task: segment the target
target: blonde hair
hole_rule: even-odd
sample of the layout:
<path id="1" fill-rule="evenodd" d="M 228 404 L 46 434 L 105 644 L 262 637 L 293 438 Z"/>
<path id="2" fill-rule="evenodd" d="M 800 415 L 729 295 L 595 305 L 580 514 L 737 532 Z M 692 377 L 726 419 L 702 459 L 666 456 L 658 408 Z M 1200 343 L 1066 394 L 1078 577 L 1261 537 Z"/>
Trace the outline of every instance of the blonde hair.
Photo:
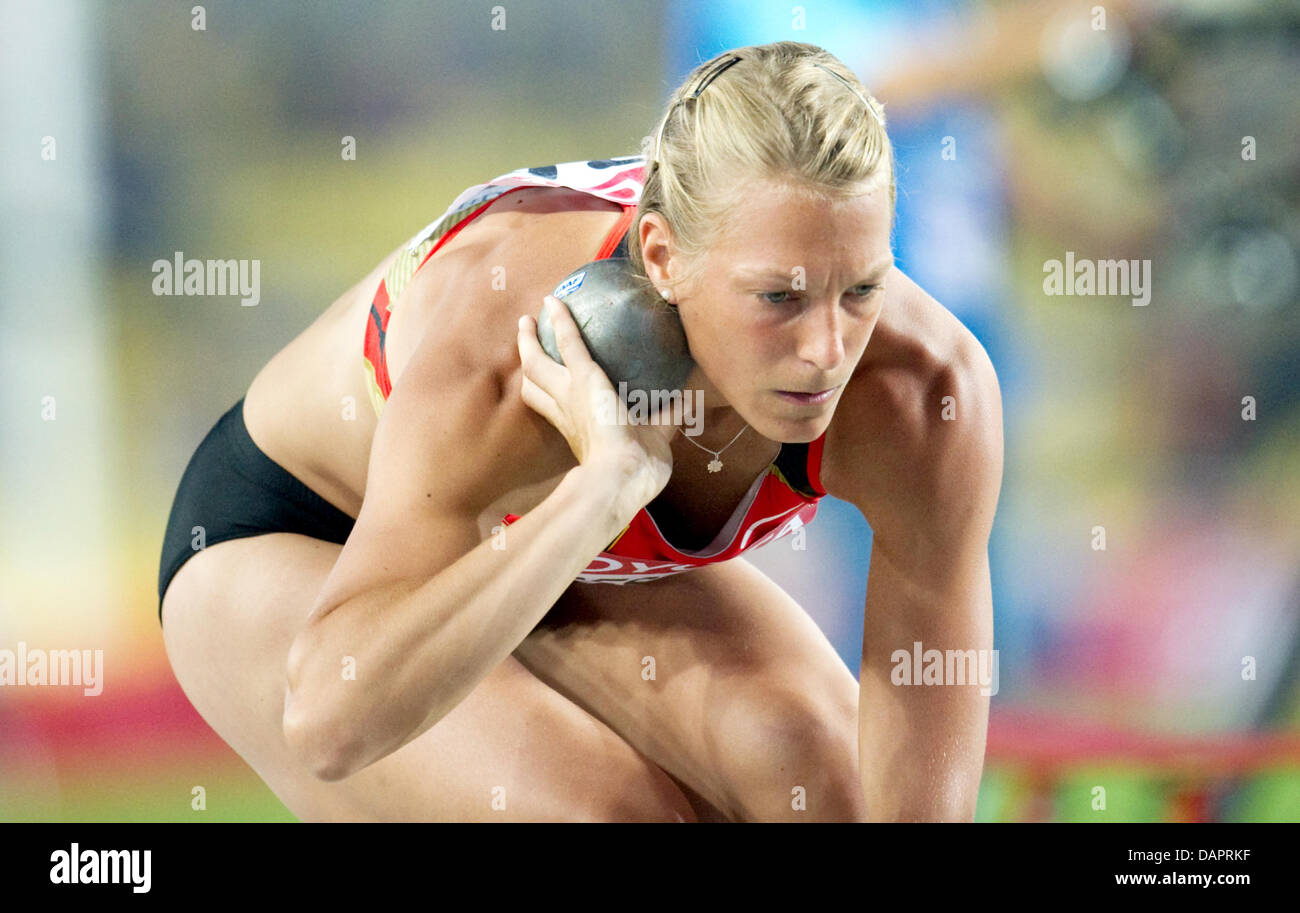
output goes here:
<path id="1" fill-rule="evenodd" d="M 675 252 L 694 265 L 725 224 L 728 212 L 740 201 L 752 179 L 774 179 L 831 199 L 868 192 L 887 180 L 891 220 L 895 201 L 893 160 L 882 108 L 841 61 L 817 45 L 789 41 L 733 49 L 697 67 L 673 93 L 655 133 L 642 141 L 647 173 L 637 213 L 629 232 L 628 254 L 637 275 L 646 276 L 638 229 L 646 213 L 658 212 L 671 227 Z"/>

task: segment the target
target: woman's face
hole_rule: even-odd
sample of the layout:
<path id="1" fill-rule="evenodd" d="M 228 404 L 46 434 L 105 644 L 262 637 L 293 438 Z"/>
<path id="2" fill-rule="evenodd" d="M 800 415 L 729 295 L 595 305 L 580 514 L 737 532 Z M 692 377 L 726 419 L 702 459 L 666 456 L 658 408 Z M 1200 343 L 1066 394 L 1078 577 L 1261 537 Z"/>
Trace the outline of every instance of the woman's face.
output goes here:
<path id="1" fill-rule="evenodd" d="M 809 442 L 825 432 L 846 384 L 864 352 L 883 305 L 883 284 L 893 264 L 889 241 L 891 216 L 887 185 L 866 194 L 831 202 L 779 182 L 762 182 L 749 189 L 698 264 L 693 280 L 676 281 L 686 264 L 673 264 L 669 245 L 654 249 L 666 233 L 657 214 L 642 239 L 647 271 L 653 281 L 671 286 L 697 368 L 691 386 L 704 389 L 704 409 L 730 405 L 762 436 L 781 442 Z"/>

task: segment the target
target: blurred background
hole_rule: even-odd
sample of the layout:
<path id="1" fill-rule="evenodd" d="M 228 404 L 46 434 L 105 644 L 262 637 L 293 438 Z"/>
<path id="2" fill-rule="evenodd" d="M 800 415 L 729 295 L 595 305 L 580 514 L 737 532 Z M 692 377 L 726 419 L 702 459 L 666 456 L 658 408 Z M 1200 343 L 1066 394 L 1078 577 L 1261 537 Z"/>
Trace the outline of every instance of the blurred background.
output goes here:
<path id="1" fill-rule="evenodd" d="M 0 2 L 0 377 L 0 649 L 103 649 L 104 691 L 91 698 L 75 687 L 0 685 L 0 820 L 297 820 L 192 709 L 167 666 L 157 616 L 157 565 L 170 502 L 192 450 L 268 359 L 389 251 L 440 214 L 461 189 L 515 168 L 633 153 L 688 69 L 730 47 L 787 39 L 819 44 L 841 58 L 885 105 L 898 161 L 898 264 L 976 333 L 997 366 L 1005 406 L 1006 472 L 990 549 L 1000 670 L 977 818 L 988 821 L 1300 821 L 1300 399 L 1296 383 L 1300 288 L 1300 8 L 1289 2 L 902 2 L 510 2 L 497 29 L 491 4 L 224 2 L 192 3 Z M 804 606 L 857 674 L 871 530 L 852 506 L 826 499 L 801 551 L 784 538 L 753 559 Z M 189 256 L 261 259 L 262 299 L 154 296 L 152 262 Z M 1151 260 L 1151 303 L 1135 308 L 1127 296 L 1063 297 L 1044 293 L 1044 265 L 1071 250 L 1076 258 Z M 195 785 L 207 791 L 206 811 L 190 807 Z M 356 160 L 339 154 L 350 135 Z"/>

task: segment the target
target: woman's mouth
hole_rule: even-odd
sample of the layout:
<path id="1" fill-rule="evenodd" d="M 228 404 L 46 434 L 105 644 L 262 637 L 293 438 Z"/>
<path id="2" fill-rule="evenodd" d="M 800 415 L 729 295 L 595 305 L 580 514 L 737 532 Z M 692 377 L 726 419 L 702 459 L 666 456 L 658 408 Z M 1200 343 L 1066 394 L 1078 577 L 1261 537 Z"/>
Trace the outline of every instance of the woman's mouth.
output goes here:
<path id="1" fill-rule="evenodd" d="M 833 387 L 822 391 L 813 393 L 793 391 L 775 391 L 789 402 L 801 405 L 820 405 L 830 400 L 839 387 Z"/>

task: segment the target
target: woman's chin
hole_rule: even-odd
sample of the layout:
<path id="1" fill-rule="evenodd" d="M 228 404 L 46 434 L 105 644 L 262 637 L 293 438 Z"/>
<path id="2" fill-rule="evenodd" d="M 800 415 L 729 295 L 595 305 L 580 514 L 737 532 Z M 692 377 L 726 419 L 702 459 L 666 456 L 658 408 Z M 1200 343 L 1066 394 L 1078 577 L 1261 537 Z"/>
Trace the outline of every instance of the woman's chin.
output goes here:
<path id="1" fill-rule="evenodd" d="M 832 413 L 829 410 L 820 414 L 804 417 L 774 414 L 774 410 L 768 409 L 758 420 L 750 422 L 751 426 L 764 437 L 770 440 L 792 444 L 812 442 L 822 435 L 829 426 Z"/>

